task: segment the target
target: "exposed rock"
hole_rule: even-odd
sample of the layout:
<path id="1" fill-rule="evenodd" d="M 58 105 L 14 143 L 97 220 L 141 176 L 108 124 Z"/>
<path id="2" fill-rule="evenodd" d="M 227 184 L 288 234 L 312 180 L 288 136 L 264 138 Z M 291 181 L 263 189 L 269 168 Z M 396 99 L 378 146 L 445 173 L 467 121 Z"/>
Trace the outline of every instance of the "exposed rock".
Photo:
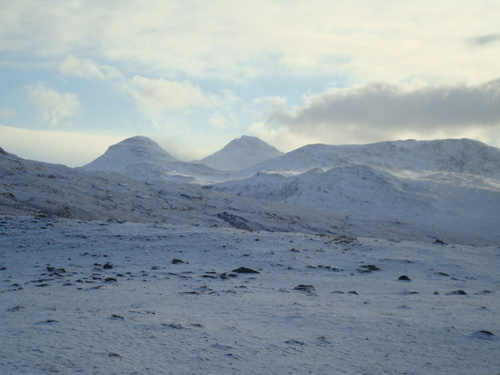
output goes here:
<path id="1" fill-rule="evenodd" d="M 398 280 L 403 281 L 411 281 L 411 279 L 406 275 L 401 275 L 398 279 Z"/>
<path id="2" fill-rule="evenodd" d="M 312 285 L 308 285 L 300 284 L 295 287 L 294 290 L 304 291 L 306 292 L 310 292 L 315 291 L 315 287 Z"/>
<path id="3" fill-rule="evenodd" d="M 363 273 L 370 273 L 374 271 L 378 271 L 381 270 L 378 266 L 374 265 L 362 265 L 361 267 L 357 269 L 358 272 Z"/>
<path id="4" fill-rule="evenodd" d="M 261 272 L 251 269 L 252 268 L 243 267 L 239 267 L 239 268 L 232 270 L 232 272 L 241 273 L 247 273 L 258 274 Z"/>
<path id="5" fill-rule="evenodd" d="M 225 211 L 217 214 L 217 217 L 223 220 L 228 223 L 233 227 L 237 229 L 246 230 L 251 230 L 251 228 L 249 225 L 249 221 L 243 217 L 232 214 Z"/>
<path id="6" fill-rule="evenodd" d="M 465 291 L 461 290 L 457 290 L 446 294 L 447 295 L 467 295 L 467 293 Z"/>
<path id="7" fill-rule="evenodd" d="M 447 243 L 439 239 L 437 239 L 432 243 L 435 245 L 447 245 Z"/>

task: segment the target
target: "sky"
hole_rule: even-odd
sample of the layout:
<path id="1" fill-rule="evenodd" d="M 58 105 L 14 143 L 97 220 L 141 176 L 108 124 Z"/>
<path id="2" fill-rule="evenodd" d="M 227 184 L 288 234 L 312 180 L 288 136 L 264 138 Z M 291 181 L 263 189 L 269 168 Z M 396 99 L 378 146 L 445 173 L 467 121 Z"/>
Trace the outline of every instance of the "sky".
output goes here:
<path id="1" fill-rule="evenodd" d="M 105 152 L 108 147 L 128 137 L 139 135 L 151 137 L 172 155 L 183 160 L 196 160 L 209 155 L 241 135 L 256 136 L 284 152 L 312 143 L 355 144 L 404 139 L 472 138 L 500 148 L 500 0 L 390 0 L 382 2 L 374 0 L 333 1 L 329 0 L 214 0 L 210 1 L 134 0 L 0 0 L 0 148 L 24 158 L 76 166 L 87 164 Z"/>

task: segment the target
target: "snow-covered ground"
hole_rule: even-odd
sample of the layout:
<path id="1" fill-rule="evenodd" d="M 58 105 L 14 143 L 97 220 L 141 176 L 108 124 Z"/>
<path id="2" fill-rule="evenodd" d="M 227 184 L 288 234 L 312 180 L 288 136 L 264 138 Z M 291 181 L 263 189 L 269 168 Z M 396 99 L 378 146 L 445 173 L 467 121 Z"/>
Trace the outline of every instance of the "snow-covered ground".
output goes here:
<path id="1" fill-rule="evenodd" d="M 0 374 L 384 374 L 500 374 L 500 150 L 471 140 L 404 141 L 354 146 L 310 145 L 280 156 L 270 146 L 250 137 L 241 137 L 210 159 L 229 170 L 218 170 L 204 164 L 178 161 L 147 137 L 135 137 L 110 147 L 107 153 L 81 169 L 21 159 L 0 148 Z M 252 150 L 254 145 L 271 159 L 261 161 Z"/>
<path id="2" fill-rule="evenodd" d="M 43 217 L 19 217 L 1 216 L 0 221 L 0 343 L 0 373 L 7 374 L 306 374 L 498 374 L 500 366 L 500 299 L 499 248 L 404 241 L 316 234 L 246 231 L 234 229 L 136 223 L 94 222 Z M 260 273 L 237 273 L 239 267 L 246 267 Z M 398 280 L 405 274 L 411 281 Z"/>

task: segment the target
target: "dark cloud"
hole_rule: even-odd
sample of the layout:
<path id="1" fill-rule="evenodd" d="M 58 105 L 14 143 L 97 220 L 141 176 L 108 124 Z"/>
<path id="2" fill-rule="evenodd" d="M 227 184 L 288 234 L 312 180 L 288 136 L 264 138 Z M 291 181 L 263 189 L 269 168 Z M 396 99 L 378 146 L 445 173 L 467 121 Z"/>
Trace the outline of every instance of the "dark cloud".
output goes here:
<path id="1" fill-rule="evenodd" d="M 359 88 L 328 90 L 321 94 L 308 99 L 306 105 L 292 112 L 278 111 L 272 114 L 268 119 L 269 123 L 287 127 L 297 130 L 306 129 L 336 127 L 340 125 L 358 129 L 382 128 L 389 130 L 413 130 L 418 129 L 428 131 L 438 128 L 464 128 L 472 126 L 495 127 L 500 125 L 500 79 L 476 86 L 430 87 L 409 91 L 391 85 L 373 84 Z"/>
<path id="2" fill-rule="evenodd" d="M 497 42 L 500 42 L 500 34 L 488 34 L 490 35 L 485 35 L 473 38 L 469 40 L 469 43 L 473 45 L 480 46 L 489 44 Z"/>

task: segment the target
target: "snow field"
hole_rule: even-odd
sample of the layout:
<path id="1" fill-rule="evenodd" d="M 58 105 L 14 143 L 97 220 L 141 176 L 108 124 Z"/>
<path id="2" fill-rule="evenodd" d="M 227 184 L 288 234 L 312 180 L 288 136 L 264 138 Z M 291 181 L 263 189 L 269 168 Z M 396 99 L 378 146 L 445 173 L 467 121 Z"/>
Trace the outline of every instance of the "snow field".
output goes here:
<path id="1" fill-rule="evenodd" d="M 17 217 L 1 216 L 0 224 L 0 374 L 235 374 L 496 374 L 500 365 L 499 355 L 500 310 L 498 265 L 500 253 L 498 247 L 488 246 L 442 245 L 423 242 L 294 233 L 240 231 L 236 229 L 113 222 L 91 222 L 40 217 Z M 242 266 L 261 272 L 254 274 L 232 272 Z M 412 281 L 397 280 L 406 274 Z M 463 290 L 466 294 L 448 294 Z"/>

